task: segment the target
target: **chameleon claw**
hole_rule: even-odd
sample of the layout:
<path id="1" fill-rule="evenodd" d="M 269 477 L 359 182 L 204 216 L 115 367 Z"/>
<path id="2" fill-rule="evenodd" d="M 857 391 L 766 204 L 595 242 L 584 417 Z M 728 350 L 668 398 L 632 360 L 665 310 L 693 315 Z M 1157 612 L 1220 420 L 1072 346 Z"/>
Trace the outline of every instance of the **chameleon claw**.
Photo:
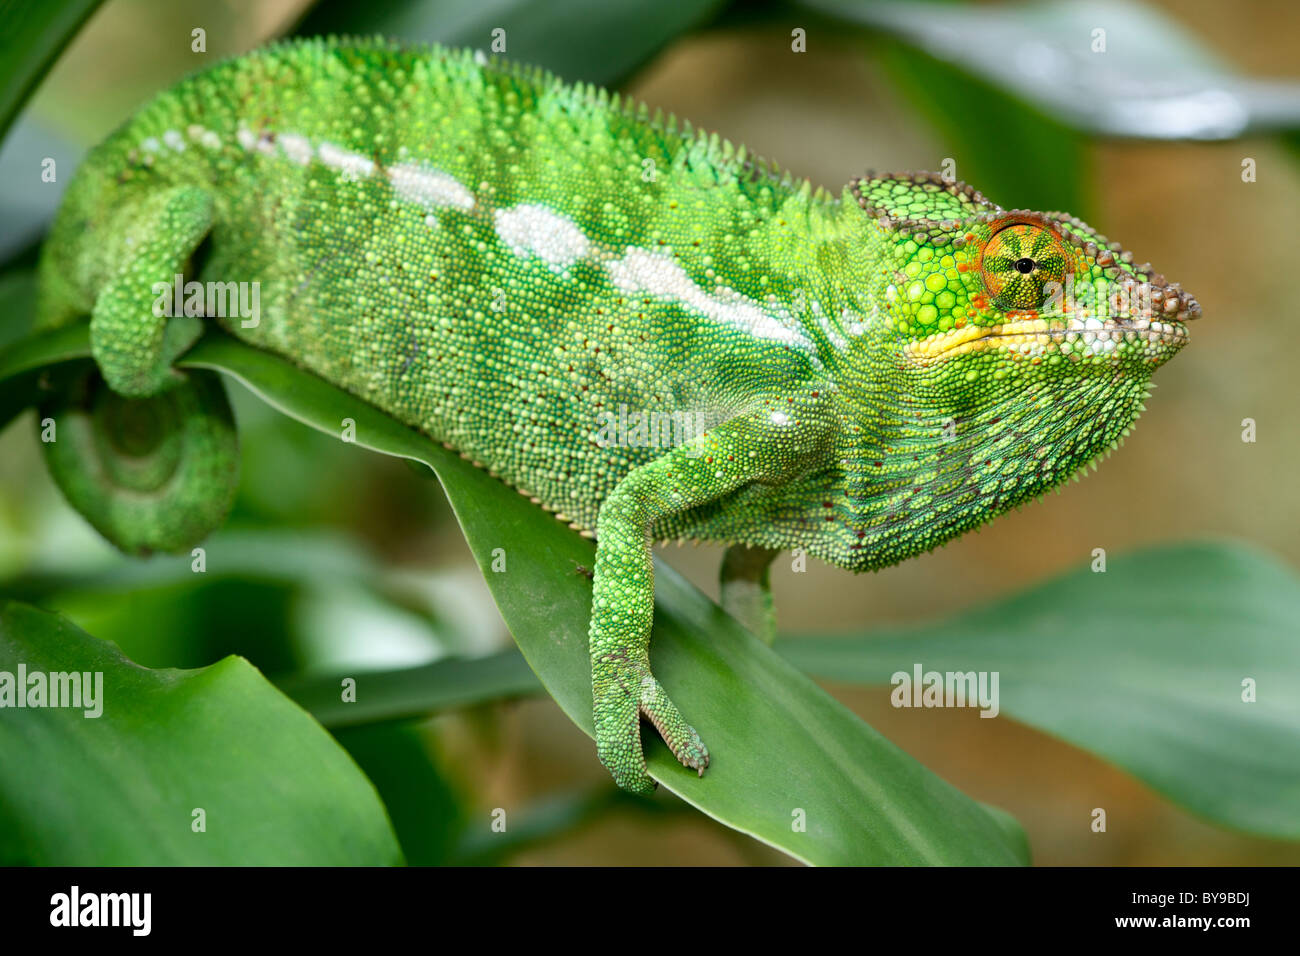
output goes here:
<path id="1" fill-rule="evenodd" d="M 644 667 L 626 670 L 618 679 L 599 683 L 595 697 L 596 737 L 599 757 L 621 788 L 630 792 L 645 795 L 653 793 L 658 785 L 647 772 L 641 740 L 642 718 L 652 724 L 678 761 L 702 777 L 709 764 L 709 752 L 697 732 L 684 719 L 656 679 Z"/>
<path id="2" fill-rule="evenodd" d="M 649 674 L 643 679 L 640 711 L 654 726 L 679 762 L 689 769 L 695 769 L 701 778 L 710 761 L 708 749 L 694 728 L 686 722 L 656 679 Z"/>

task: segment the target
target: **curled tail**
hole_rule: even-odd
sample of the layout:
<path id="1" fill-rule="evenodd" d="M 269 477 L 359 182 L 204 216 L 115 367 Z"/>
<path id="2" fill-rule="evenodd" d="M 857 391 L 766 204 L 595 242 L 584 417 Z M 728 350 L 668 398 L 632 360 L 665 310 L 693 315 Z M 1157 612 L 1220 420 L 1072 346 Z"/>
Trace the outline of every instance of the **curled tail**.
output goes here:
<path id="1" fill-rule="evenodd" d="M 219 375 L 204 371 L 179 372 L 171 364 L 202 332 L 198 318 L 169 315 L 157 308 L 158 287 L 195 268 L 192 258 L 212 226 L 213 199 L 206 191 L 188 186 L 127 190 L 107 171 L 91 167 L 72 183 L 42 257 L 40 326 L 53 327 L 89 316 L 91 345 L 98 370 L 89 372 L 73 388 L 41 405 L 42 436 L 48 469 L 70 503 L 106 538 L 127 553 L 189 550 L 220 524 L 231 506 L 238 482 L 238 448 L 232 413 Z"/>
<path id="2" fill-rule="evenodd" d="M 99 532 L 124 552 L 187 551 L 220 525 L 230 509 L 238 483 L 238 448 L 234 420 L 224 388 L 216 372 L 192 371 L 160 393 L 144 399 L 127 399 L 110 390 L 98 372 L 90 371 L 76 387 L 39 407 L 39 419 L 54 421 L 53 438 L 43 443 L 48 469 L 67 499 Z"/>

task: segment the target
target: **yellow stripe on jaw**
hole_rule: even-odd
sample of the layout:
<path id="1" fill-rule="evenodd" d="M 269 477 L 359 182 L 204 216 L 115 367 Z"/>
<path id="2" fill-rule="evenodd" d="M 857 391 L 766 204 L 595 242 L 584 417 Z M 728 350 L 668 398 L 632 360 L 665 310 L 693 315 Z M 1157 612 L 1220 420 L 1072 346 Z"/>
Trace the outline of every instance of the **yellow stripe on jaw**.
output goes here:
<path id="1" fill-rule="evenodd" d="M 1007 340 L 999 344 L 1010 347 L 1020 345 L 1026 342 L 1035 342 L 1044 345 L 1054 340 L 1048 333 L 1052 326 L 1046 319 L 1036 318 L 1010 321 L 998 325 L 984 326 L 971 325 L 943 333 L 938 333 L 908 344 L 904 352 L 907 357 L 923 364 L 941 358 L 946 358 L 986 348 L 991 340 L 996 338 Z"/>

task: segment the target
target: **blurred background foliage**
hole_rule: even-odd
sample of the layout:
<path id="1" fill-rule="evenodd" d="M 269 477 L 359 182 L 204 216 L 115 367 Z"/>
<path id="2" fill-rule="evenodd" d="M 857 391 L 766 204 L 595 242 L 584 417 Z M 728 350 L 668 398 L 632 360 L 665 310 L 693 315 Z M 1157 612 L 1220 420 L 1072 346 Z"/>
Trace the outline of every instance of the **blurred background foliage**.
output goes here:
<path id="1" fill-rule="evenodd" d="M 303 2 L 110 0 L 92 15 L 40 84 L 0 151 L 0 249 L 22 268 L 78 156 L 156 91 L 197 68 L 288 33 L 361 32 L 486 47 L 492 27 L 506 28 L 511 58 L 545 64 L 563 77 L 609 84 L 772 157 L 796 174 L 833 189 L 865 169 L 935 169 L 952 156 L 958 172 L 1006 207 L 1064 208 L 1083 216 L 1196 293 L 1205 310 L 1189 348 L 1157 376 L 1158 388 L 1133 438 L 1094 475 L 937 552 L 861 578 L 814 562 L 800 575 L 778 560 L 772 575 L 781 633 L 896 631 L 1006 597 L 1088 564 L 1096 547 L 1115 557 L 1161 542 L 1224 536 L 1247 541 L 1300 566 L 1295 400 L 1291 263 L 1300 190 L 1294 155 L 1265 122 L 1225 142 L 1153 142 L 1095 135 L 965 63 L 946 62 L 911 24 L 883 30 L 879 3 L 577 2 Z M 410 669 L 510 649 L 511 641 L 441 491 L 400 461 L 361 453 L 286 418 L 237 387 L 232 389 L 243 447 L 243 479 L 232 519 L 208 547 L 222 573 L 192 576 L 183 562 L 130 562 L 115 554 L 69 509 L 45 474 L 28 415 L 0 434 L 0 591 L 56 610 L 146 667 L 201 667 L 238 652 L 309 706 L 321 675 Z M 382 795 L 408 863 L 785 863 L 789 858 L 712 821 L 666 793 L 649 802 L 626 799 L 611 788 L 588 740 L 508 653 L 473 703 L 450 701 L 433 716 L 332 728 Z M 981 720 L 970 710 L 895 710 L 885 686 L 824 685 L 864 720 L 960 790 L 1019 819 L 1041 864 L 1300 863 L 1298 844 L 1214 828 L 1098 757 L 1011 719 Z M 1147 21 L 1122 20 L 1112 4 L 1094 8 L 1117 51 L 1172 19 L 1185 29 L 1160 38 L 1185 62 L 1268 81 L 1295 78 L 1300 9 L 1283 2 L 1206 3 L 1149 4 Z M 0 345 L 21 337 L 29 311 L 30 283 L 14 270 L 0 277 Z M 666 550 L 663 559 L 715 598 L 719 546 Z M 1177 583 L 1177 562 L 1146 550 L 1107 573 Z M 1261 686 L 1297 687 L 1296 654 L 1261 660 Z M 59 158 L 59 185 L 32 187 L 41 156 Z M 489 830 L 496 807 L 515 808 L 506 836 Z M 1240 600 L 1263 601 L 1246 578 L 1228 586 Z M 190 30 L 206 29 L 207 54 L 190 53 Z M 791 54 L 791 29 L 807 30 L 807 54 Z M 1088 640 L 1064 628 L 1037 635 L 1041 641 Z M 1090 831 L 1092 808 L 1107 808 L 1108 832 Z M 1259 441 L 1241 442 L 1242 418 L 1257 420 Z M 1244 157 L 1257 161 L 1258 181 L 1242 182 Z M 945 25 L 943 12 L 927 8 L 920 24 Z M 1079 651 L 1103 672 L 1101 648 Z M 993 6 L 967 8 L 996 26 Z M 1294 590 L 1294 578 L 1276 577 L 1274 590 Z M 1163 635 L 1176 655 L 1177 627 Z"/>

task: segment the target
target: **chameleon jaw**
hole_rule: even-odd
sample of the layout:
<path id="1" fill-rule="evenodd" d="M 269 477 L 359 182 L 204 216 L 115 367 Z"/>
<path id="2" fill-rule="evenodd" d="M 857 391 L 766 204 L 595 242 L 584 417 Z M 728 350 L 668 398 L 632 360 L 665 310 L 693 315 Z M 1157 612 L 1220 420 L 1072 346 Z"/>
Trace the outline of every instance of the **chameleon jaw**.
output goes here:
<path id="1" fill-rule="evenodd" d="M 1033 358 L 1059 352 L 1074 360 L 1091 355 L 1115 355 L 1121 342 L 1139 345 L 1153 357 L 1169 354 L 1187 343 L 1188 336 L 1185 324 L 1172 317 L 1153 319 L 1139 316 L 1121 320 L 1090 318 L 1049 319 L 1039 318 L 1012 320 L 989 326 L 968 326 L 907 343 L 905 356 L 915 364 L 926 366 L 963 354 L 995 348 Z"/>

